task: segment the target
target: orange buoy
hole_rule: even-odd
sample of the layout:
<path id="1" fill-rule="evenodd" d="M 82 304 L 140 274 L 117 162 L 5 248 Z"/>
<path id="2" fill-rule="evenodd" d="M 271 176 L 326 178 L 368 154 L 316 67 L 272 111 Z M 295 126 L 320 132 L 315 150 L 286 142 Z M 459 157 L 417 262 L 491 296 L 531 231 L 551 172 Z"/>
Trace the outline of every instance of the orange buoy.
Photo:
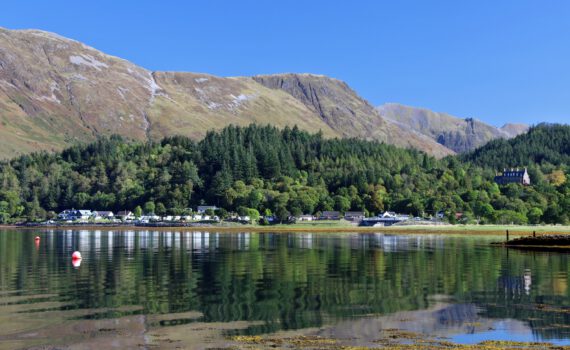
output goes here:
<path id="1" fill-rule="evenodd" d="M 81 260 L 82 258 L 81 253 L 78 251 L 74 251 L 76 252 L 73 252 L 72 256 L 72 260 Z"/>

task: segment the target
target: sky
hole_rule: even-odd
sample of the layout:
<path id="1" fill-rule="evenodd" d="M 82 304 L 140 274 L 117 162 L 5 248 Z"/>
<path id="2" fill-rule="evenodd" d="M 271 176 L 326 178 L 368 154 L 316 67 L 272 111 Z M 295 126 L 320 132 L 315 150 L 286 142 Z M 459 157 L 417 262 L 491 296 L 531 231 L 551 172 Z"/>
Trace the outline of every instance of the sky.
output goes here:
<path id="1" fill-rule="evenodd" d="M 473 117 L 498 126 L 507 123 L 570 122 L 570 0 L 495 0 L 459 1 L 455 0 L 327 1 L 315 0 L 163 1 L 100 0 L 96 1 L 20 0 L 3 2 L 0 14 L 0 27 L 11 29 L 38 29 L 50 31 L 85 43 L 106 53 L 124 58 L 151 70 L 203 72 L 223 76 L 242 76 L 289 72 L 322 74 L 343 80 L 374 105 L 393 102 L 445 112 L 464 118 Z"/>

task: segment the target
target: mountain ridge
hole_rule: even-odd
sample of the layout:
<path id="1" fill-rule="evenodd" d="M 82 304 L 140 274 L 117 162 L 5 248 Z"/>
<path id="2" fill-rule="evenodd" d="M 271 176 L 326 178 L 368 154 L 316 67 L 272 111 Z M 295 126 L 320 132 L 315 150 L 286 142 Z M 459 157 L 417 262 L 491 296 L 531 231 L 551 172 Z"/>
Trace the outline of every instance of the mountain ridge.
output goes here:
<path id="1" fill-rule="evenodd" d="M 455 154 L 455 150 L 434 140 L 432 136 L 386 117 L 342 80 L 310 73 L 287 73 L 246 77 L 220 77 L 205 73 L 165 71 L 150 71 L 127 60 L 107 54 L 78 41 L 49 32 L 34 29 L 14 30 L 0 28 L 0 159 L 40 150 L 56 151 L 73 144 L 93 141 L 101 135 L 117 134 L 137 140 L 157 140 L 163 137 L 180 134 L 199 139 L 209 130 L 220 129 L 228 125 L 269 124 L 279 127 L 296 125 L 310 132 L 321 131 L 325 137 L 354 137 L 370 140 L 376 140 L 402 147 L 419 149 L 437 157 Z"/>
<path id="2" fill-rule="evenodd" d="M 388 103 L 381 106 L 377 107 L 378 113 L 386 119 L 398 124 L 406 126 L 427 136 L 458 153 L 470 151 L 494 139 L 501 138 L 512 138 L 528 130 L 528 125 L 520 124 L 508 123 L 499 128 L 488 124 L 473 118 L 459 118 L 446 113 L 432 111 L 428 109 L 408 106 L 395 103 Z"/>
<path id="3" fill-rule="evenodd" d="M 204 73 L 150 71 L 121 58 L 108 55 L 80 42 L 51 33 L 37 30 L 14 30 L 0 29 L 0 121 L 3 126 L 0 130 L 1 158 L 39 150 L 55 151 L 71 144 L 92 141 L 100 135 L 117 134 L 135 139 L 159 139 L 165 136 L 180 134 L 199 139 L 209 130 L 222 128 L 227 125 L 270 124 L 280 127 L 297 125 L 302 129 L 313 132 L 320 131 L 327 137 L 360 137 L 423 150 L 439 157 L 454 153 L 421 135 L 390 125 L 378 115 L 374 108 L 340 80 L 312 74 L 289 74 L 288 79 L 296 76 L 303 88 L 312 89 L 314 96 L 326 102 L 321 110 L 289 91 L 267 87 L 253 77 L 219 77 Z"/>

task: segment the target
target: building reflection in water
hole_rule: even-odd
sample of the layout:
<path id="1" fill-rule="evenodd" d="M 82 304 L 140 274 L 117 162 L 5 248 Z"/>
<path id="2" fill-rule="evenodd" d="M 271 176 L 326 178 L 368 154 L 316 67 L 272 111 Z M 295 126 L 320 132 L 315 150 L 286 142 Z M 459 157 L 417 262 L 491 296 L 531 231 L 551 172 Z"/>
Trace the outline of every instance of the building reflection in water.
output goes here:
<path id="1" fill-rule="evenodd" d="M 505 296 L 510 296 L 515 297 L 522 294 L 530 295 L 532 282 L 532 275 L 530 269 L 525 269 L 521 275 L 508 275 L 507 272 L 498 278 L 498 287 L 504 291 Z"/>
<path id="2" fill-rule="evenodd" d="M 57 245 L 62 251 L 78 250 L 86 254 L 90 252 L 100 252 L 103 248 L 112 256 L 114 248 L 130 251 L 135 249 L 156 250 L 163 248 L 174 249 L 184 248 L 191 251 L 204 252 L 225 248 L 240 250 L 247 250 L 251 249 L 252 235 L 257 235 L 247 232 L 225 234 L 214 232 L 192 231 L 147 231 L 125 230 L 108 231 L 70 230 L 57 231 L 52 230 L 47 233 L 48 246 Z M 334 235 L 323 235 L 311 233 L 297 233 L 293 235 L 287 235 L 287 246 L 291 248 L 308 249 L 317 249 L 349 246 L 352 250 L 365 249 L 379 249 L 387 253 L 397 252 L 444 249 L 444 237 L 436 235 L 401 236 L 377 233 Z M 254 246 L 257 248 L 274 249 L 280 233 L 265 233 L 255 239 L 260 242 Z"/>

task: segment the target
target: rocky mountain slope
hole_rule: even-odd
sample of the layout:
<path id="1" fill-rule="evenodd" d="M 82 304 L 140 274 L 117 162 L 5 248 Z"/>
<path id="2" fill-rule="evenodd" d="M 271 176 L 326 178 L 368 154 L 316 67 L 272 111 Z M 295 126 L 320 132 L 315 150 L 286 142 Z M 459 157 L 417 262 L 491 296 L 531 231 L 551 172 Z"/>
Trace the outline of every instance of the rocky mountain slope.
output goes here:
<path id="1" fill-rule="evenodd" d="M 269 76 L 222 78 L 205 74 L 174 72 L 151 72 L 125 60 L 105 54 L 81 43 L 47 32 L 35 30 L 12 30 L 0 29 L 0 158 L 41 150 L 58 150 L 70 144 L 95 140 L 98 135 L 119 134 L 135 139 L 157 139 L 167 135 L 180 134 L 200 138 L 209 130 L 221 128 L 229 124 L 246 125 L 252 123 L 270 124 L 280 127 L 296 125 L 311 132 L 322 131 L 326 137 L 360 137 L 423 150 L 439 157 L 454 153 L 425 135 L 384 120 L 370 104 L 361 98 L 342 81 L 321 76 L 302 74 L 288 74 Z"/>
<path id="2" fill-rule="evenodd" d="M 497 128 L 472 118 L 462 119 L 443 113 L 438 113 L 426 109 L 411 107 L 392 103 L 383 105 L 377 108 L 380 115 L 391 122 L 404 126 L 431 138 L 446 147 L 458 153 L 469 151 L 485 144 L 491 140 L 499 138 L 511 138 L 528 131 L 528 125 L 520 124 L 507 124 L 500 128 Z"/>

